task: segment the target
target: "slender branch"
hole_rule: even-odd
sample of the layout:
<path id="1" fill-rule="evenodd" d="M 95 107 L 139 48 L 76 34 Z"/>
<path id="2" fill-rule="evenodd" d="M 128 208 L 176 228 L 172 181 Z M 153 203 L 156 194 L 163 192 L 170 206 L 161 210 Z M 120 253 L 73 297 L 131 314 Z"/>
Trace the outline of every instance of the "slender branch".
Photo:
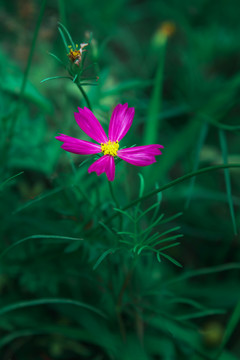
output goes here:
<path id="1" fill-rule="evenodd" d="M 203 168 L 197 171 L 191 172 L 168 183 L 167 184 L 160 187 L 137 199 L 133 201 L 129 204 L 122 208 L 124 211 L 128 209 L 142 201 L 147 199 L 152 196 L 156 194 L 174 186 L 177 184 L 189 179 L 190 178 L 206 173 L 218 170 L 229 168 L 240 168 L 240 163 L 235 163 L 237 164 L 229 164 L 212 166 Z M 106 219 L 105 223 L 109 222 L 110 221 L 121 214 L 117 213 L 116 213 L 115 214 Z"/>
<path id="2" fill-rule="evenodd" d="M 78 83 L 76 83 L 77 86 L 81 92 L 87 104 L 87 106 L 91 111 L 92 109 L 92 108 L 89 100 L 87 95 L 80 84 Z"/>

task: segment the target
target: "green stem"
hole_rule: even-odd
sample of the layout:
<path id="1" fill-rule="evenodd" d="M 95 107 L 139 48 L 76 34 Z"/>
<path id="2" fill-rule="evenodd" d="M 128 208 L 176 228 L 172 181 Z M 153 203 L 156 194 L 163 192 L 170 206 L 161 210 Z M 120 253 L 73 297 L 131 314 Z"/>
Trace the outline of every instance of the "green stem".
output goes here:
<path id="1" fill-rule="evenodd" d="M 235 330 L 239 323 L 240 315 L 240 302 L 239 300 L 228 322 L 223 338 L 222 342 L 219 349 L 216 354 L 213 358 L 215 360 L 219 359 L 222 352 L 227 343 Z"/>
<path id="2" fill-rule="evenodd" d="M 110 192 L 113 200 L 115 204 L 116 208 L 120 208 L 119 202 L 118 201 L 114 193 L 112 183 L 111 181 L 108 181 L 109 187 Z"/>
<path id="3" fill-rule="evenodd" d="M 32 61 L 34 50 L 35 50 L 36 42 L 38 35 L 44 12 L 47 0 L 43 0 L 41 6 L 39 15 L 35 29 L 33 38 L 29 55 L 26 69 L 24 75 L 19 97 L 19 102 L 21 101 L 24 94 L 25 89 L 27 80 L 29 73 Z"/>
<path id="4" fill-rule="evenodd" d="M 166 46 L 166 42 L 163 43 L 159 50 L 159 60 L 156 74 L 155 79 L 154 86 L 151 97 L 148 112 L 148 120 L 146 123 L 144 142 L 144 144 L 148 144 L 155 143 L 157 138 L 158 132 L 160 127 L 160 123 L 159 114 L 161 110 L 162 104 L 162 97 L 163 77 L 165 58 Z"/>
<path id="5" fill-rule="evenodd" d="M 112 182 L 110 181 L 108 181 L 110 193 L 114 203 L 115 203 L 116 208 L 120 208 L 120 205 L 115 195 L 113 188 Z M 120 218 L 118 219 L 120 219 L 119 226 L 120 231 L 122 231 L 123 223 L 123 219 L 122 214 L 120 214 Z"/>
<path id="6" fill-rule="evenodd" d="M 58 0 L 58 4 L 60 19 L 61 23 L 66 27 L 67 27 L 66 12 L 66 10 L 64 0 Z"/>
<path id="7" fill-rule="evenodd" d="M 86 94 L 81 85 L 77 83 L 78 84 L 76 84 L 79 89 L 81 92 L 87 104 L 87 106 L 92 112 L 92 108 L 88 98 Z"/>
<path id="8" fill-rule="evenodd" d="M 167 184 L 162 186 L 157 189 L 150 192 L 144 196 L 141 197 L 133 201 L 121 209 L 124 211 L 130 208 L 140 202 L 147 199 L 152 196 L 156 194 L 174 186 L 177 184 L 189 179 L 190 178 L 206 173 L 222 169 L 231 168 L 240 168 L 240 164 L 227 164 L 223 165 L 219 165 L 207 167 L 200 169 L 200 170 L 189 173 L 172 181 Z M 117 213 L 106 219 L 105 223 L 110 221 L 114 218 L 120 215 Z"/>
<path id="9" fill-rule="evenodd" d="M 150 192 L 144 196 L 140 198 L 135 200 L 121 210 L 125 210 L 146 199 L 158 193 L 171 187 L 188 179 L 194 176 L 196 176 L 200 175 L 204 173 L 211 172 L 217 170 L 228 168 L 239 168 L 240 164 L 226 164 L 224 165 L 218 165 L 214 166 L 206 167 L 197 171 L 192 172 L 176 179 L 172 181 L 167 184 L 162 186 L 157 189 Z"/>
<path id="10" fill-rule="evenodd" d="M 147 145 L 149 144 L 153 144 L 157 143 L 157 140 L 161 124 L 161 120 L 159 116 L 162 106 L 162 92 L 164 75 L 164 69 L 166 46 L 167 42 L 165 40 L 159 49 L 159 55 L 157 71 L 156 72 L 154 86 L 151 97 L 148 110 L 147 122 L 146 122 L 144 131 L 145 135 L 143 141 L 143 143 Z M 145 176 L 146 186 L 150 185 L 151 181 L 151 177 L 150 174 L 151 170 L 148 166 L 143 169 L 143 173 Z"/>
<path id="11" fill-rule="evenodd" d="M 37 38 L 44 13 L 45 8 L 47 0 L 43 0 L 41 5 L 40 12 L 38 17 L 36 26 L 35 28 L 32 42 L 25 72 L 24 73 L 22 84 L 20 90 L 18 101 L 14 112 L 13 113 L 13 118 L 10 131 L 8 138 L 8 142 L 6 146 L 6 153 L 10 147 L 11 141 L 13 137 L 15 128 L 19 113 L 19 108 L 23 98 L 31 66 Z"/>

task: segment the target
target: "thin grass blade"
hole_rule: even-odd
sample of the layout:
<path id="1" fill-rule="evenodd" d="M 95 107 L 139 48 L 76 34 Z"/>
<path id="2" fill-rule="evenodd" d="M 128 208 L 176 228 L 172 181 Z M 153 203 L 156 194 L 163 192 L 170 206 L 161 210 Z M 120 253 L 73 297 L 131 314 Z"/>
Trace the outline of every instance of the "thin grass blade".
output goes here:
<path id="1" fill-rule="evenodd" d="M 69 299 L 59 298 L 43 298 L 43 299 L 24 301 L 8 305 L 1 308 L 0 309 L 0 315 L 3 315 L 12 311 L 18 310 L 20 309 L 27 308 L 35 306 L 45 305 L 56 304 L 71 305 L 87 309 L 101 316 L 102 317 L 106 318 L 106 316 L 103 312 L 96 308 L 85 303 Z"/>
<path id="2" fill-rule="evenodd" d="M 229 208 L 233 226 L 233 229 L 234 235 L 237 235 L 237 230 L 236 221 L 233 203 L 231 189 L 231 185 L 230 174 L 229 169 L 225 169 L 224 172 L 226 187 L 227 196 L 228 200 Z M 225 133 L 222 131 L 224 130 L 219 130 L 219 135 L 221 150 L 222 151 L 223 163 L 226 164 L 228 163 L 228 157 L 227 144 L 225 136 Z"/>
<path id="3" fill-rule="evenodd" d="M 80 238 L 67 237 L 65 236 L 51 235 L 31 235 L 33 236 L 26 237 L 17 241 L 8 247 L 1 253 L 0 252 L 0 257 L 1 259 L 4 255 L 17 246 L 29 240 L 34 239 L 51 239 L 68 241 L 80 241 L 84 240 Z"/>
<path id="4" fill-rule="evenodd" d="M 200 160 L 200 154 L 206 138 L 208 133 L 208 124 L 206 123 L 204 123 L 200 131 L 199 138 L 197 143 L 195 157 L 194 162 L 193 171 L 196 171 L 198 168 Z M 190 181 L 189 188 L 188 197 L 186 201 L 185 208 L 187 209 L 189 206 L 191 199 L 195 182 L 196 178 L 197 177 L 192 177 Z"/>

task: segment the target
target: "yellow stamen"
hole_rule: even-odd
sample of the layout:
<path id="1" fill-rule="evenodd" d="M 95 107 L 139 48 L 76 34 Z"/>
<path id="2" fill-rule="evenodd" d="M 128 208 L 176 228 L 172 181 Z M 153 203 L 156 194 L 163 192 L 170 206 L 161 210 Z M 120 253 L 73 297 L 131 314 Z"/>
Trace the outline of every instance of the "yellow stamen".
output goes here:
<path id="1" fill-rule="evenodd" d="M 76 59 L 81 58 L 81 54 L 80 50 L 76 50 L 76 49 L 74 50 L 70 49 L 70 51 L 67 55 L 72 62 L 74 62 Z"/>
<path id="2" fill-rule="evenodd" d="M 101 147 L 102 151 L 104 154 L 105 155 L 117 156 L 117 152 L 119 148 L 119 144 L 117 140 L 115 143 L 115 141 L 113 142 L 109 140 L 107 143 L 101 143 Z"/>

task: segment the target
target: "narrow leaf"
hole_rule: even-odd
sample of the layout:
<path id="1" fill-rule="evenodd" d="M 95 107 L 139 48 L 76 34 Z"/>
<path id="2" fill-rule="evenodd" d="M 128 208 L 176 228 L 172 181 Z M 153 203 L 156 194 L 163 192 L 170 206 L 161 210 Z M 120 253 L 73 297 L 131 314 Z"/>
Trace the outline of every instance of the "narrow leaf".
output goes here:
<path id="1" fill-rule="evenodd" d="M 183 234 L 179 234 L 174 236 L 168 237 L 166 238 L 156 242 L 156 243 L 150 245 L 153 247 L 155 247 L 160 244 L 166 242 L 170 241 L 175 240 L 178 238 L 183 237 Z"/>
<path id="2" fill-rule="evenodd" d="M 1 253 L 0 254 L 0 258 L 2 257 L 11 250 L 17 246 L 29 240 L 34 239 L 55 239 L 69 241 L 81 241 L 84 239 L 70 237 L 54 235 L 31 235 L 33 236 L 26 237 L 22 239 L 17 241 L 8 247 Z"/>
<path id="3" fill-rule="evenodd" d="M 239 270 L 240 268 L 240 263 L 228 263 L 230 264 L 225 264 L 223 265 L 206 268 L 204 268 L 197 270 L 188 271 L 182 275 L 171 280 L 167 281 L 167 284 L 173 283 L 186 280 L 194 277 L 208 275 L 217 273 L 225 271 L 235 270 Z"/>
<path id="4" fill-rule="evenodd" d="M 198 168 L 200 160 L 200 154 L 206 138 L 208 131 L 208 124 L 206 123 L 204 123 L 200 131 L 199 138 L 197 142 L 196 150 L 195 155 L 194 163 L 193 167 L 193 171 L 196 171 Z M 185 208 L 188 208 L 191 200 L 191 199 L 196 178 L 197 177 L 192 177 L 190 181 L 189 187 L 188 196 L 185 206 Z"/>
<path id="5" fill-rule="evenodd" d="M 3 187 L 9 182 L 18 176 L 24 173 L 23 171 L 19 173 L 15 175 L 14 175 L 11 177 L 7 179 L 0 184 L 0 191 L 2 188 Z"/>
<path id="6" fill-rule="evenodd" d="M 107 255 L 115 253 L 118 249 L 119 248 L 115 249 L 117 248 L 112 248 L 107 250 L 98 258 L 98 259 L 94 266 L 93 265 L 93 270 L 95 270 L 101 263 L 106 257 Z"/>
<path id="7" fill-rule="evenodd" d="M 69 49 L 68 45 L 66 41 L 65 34 L 64 36 L 63 32 L 59 26 L 58 29 L 62 38 L 66 51 L 67 55 L 69 53 Z M 75 48 L 75 45 L 74 46 Z"/>
<path id="8" fill-rule="evenodd" d="M 118 208 L 113 208 L 114 210 L 126 216 L 133 222 L 135 221 L 132 216 L 129 215 L 128 212 L 125 211 Z"/>
<path id="9" fill-rule="evenodd" d="M 176 260 L 170 256 L 164 253 L 160 252 L 159 252 L 160 254 L 171 262 L 177 266 L 182 268 L 183 266 Z"/>
<path id="10" fill-rule="evenodd" d="M 40 83 L 43 83 L 50 80 L 61 79 L 68 79 L 72 80 L 72 78 L 68 76 L 56 76 L 52 77 L 49 77 L 42 80 L 41 81 Z"/>
<path id="11" fill-rule="evenodd" d="M 59 192 L 63 190 L 65 188 L 61 187 L 58 187 L 58 188 L 51 190 L 46 193 L 45 193 L 42 195 L 40 195 L 34 199 L 21 206 L 16 210 L 12 213 L 15 214 L 19 212 L 36 203 L 50 196 L 54 195 Z"/>
<path id="12" fill-rule="evenodd" d="M 224 310 L 219 309 L 214 310 L 214 309 L 212 310 L 206 310 L 184 315 L 176 316 L 176 319 L 180 321 L 184 321 L 193 319 L 198 318 L 209 316 L 211 316 L 219 314 L 224 314 L 227 312 Z"/>
<path id="13" fill-rule="evenodd" d="M 240 317 L 240 301 L 239 301 L 236 306 L 228 322 L 223 338 L 222 342 L 218 351 L 216 355 L 217 356 L 213 358 L 215 359 L 218 359 L 224 348 L 227 343 L 238 325 L 239 325 Z"/>
<path id="14" fill-rule="evenodd" d="M 73 48 L 75 48 L 75 43 L 74 43 L 70 34 L 67 29 L 63 24 L 59 22 L 59 24 L 65 32 L 66 33 Z"/>
<path id="15" fill-rule="evenodd" d="M 65 69 L 66 67 L 66 66 L 61 59 L 54 54 L 50 52 L 49 51 L 49 55 L 56 59 Z"/>
<path id="16" fill-rule="evenodd" d="M 0 308 L 0 315 L 2 315 L 18 309 L 26 308 L 35 306 L 44 305 L 55 304 L 72 305 L 84 308 L 93 312 L 105 318 L 106 318 L 106 315 L 101 311 L 96 308 L 85 303 L 69 299 L 59 298 L 43 298 L 45 299 L 32 300 L 28 301 L 24 301 L 8 305 L 4 307 Z"/>
<path id="17" fill-rule="evenodd" d="M 234 210 L 232 197 L 231 190 L 231 185 L 230 174 L 229 169 L 225 169 L 224 172 L 226 187 L 226 189 L 228 200 L 230 212 L 231 217 L 233 226 L 234 235 L 237 235 L 237 230 L 235 214 Z M 221 130 L 219 130 L 219 134 L 220 144 L 222 152 L 223 160 L 224 164 L 227 164 L 228 162 L 228 157 L 227 144 L 224 132 Z"/>

